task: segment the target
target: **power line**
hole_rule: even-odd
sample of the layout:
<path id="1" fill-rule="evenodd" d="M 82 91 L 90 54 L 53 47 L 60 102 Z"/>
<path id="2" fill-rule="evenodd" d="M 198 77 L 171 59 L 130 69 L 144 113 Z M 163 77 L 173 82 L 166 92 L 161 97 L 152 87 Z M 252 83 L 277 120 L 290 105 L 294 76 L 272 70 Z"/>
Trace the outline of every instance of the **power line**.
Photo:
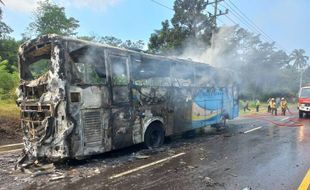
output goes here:
<path id="1" fill-rule="evenodd" d="M 173 9 L 155 0 L 149 0 L 152 2 L 163 7 L 168 9 L 174 11 Z"/>
<path id="2" fill-rule="evenodd" d="M 225 24 L 220 18 L 216 18 L 218 19 L 219 22 L 220 20 L 220 24 L 221 22 L 224 26 Z"/>
<path id="3" fill-rule="evenodd" d="M 249 23 L 245 20 L 243 18 L 240 14 L 233 9 L 229 9 L 233 16 L 238 20 L 244 25 L 247 27 L 248 27 L 248 29 L 254 33 L 260 34 L 261 36 L 264 40 L 273 42 L 272 38 L 271 40 L 267 37 L 260 33 L 262 32 L 259 31 Z M 225 9 L 226 7 L 222 5 Z M 231 8 L 230 6 L 229 8 Z M 231 17 L 230 19 L 232 19 Z"/>
<path id="4" fill-rule="evenodd" d="M 242 11 L 230 0 L 227 1 L 240 12 L 246 19 L 250 22 L 260 31 L 269 38 L 272 39 L 269 35 L 265 33 L 262 29 L 253 22 L 246 14 Z"/>
<path id="5" fill-rule="evenodd" d="M 271 37 L 258 26 L 242 11 L 230 0 L 228 0 L 230 4 L 229 4 L 223 0 L 215 0 L 214 2 L 210 2 L 209 4 L 216 4 L 216 6 L 218 5 L 219 2 L 224 1 L 224 3 L 228 6 L 220 5 L 226 9 L 226 12 L 224 13 L 220 11 L 220 13 L 219 14 L 213 13 L 216 15 L 209 14 L 214 17 L 214 19 L 220 20 L 219 21 L 223 24 L 225 23 L 217 17 L 223 15 L 234 24 L 239 25 L 235 20 L 227 15 L 229 9 L 230 10 L 231 10 L 233 16 L 250 29 L 252 32 L 260 34 L 263 39 L 267 41 L 275 42 Z M 149 0 L 152 2 L 160 6 L 170 10 L 173 11 L 175 10 L 166 5 L 156 0 Z M 286 50 L 277 42 L 276 42 L 278 45 L 281 49 Z M 217 11 L 217 7 L 214 5 L 213 6 Z M 213 23 L 216 24 L 216 22 Z"/>
<path id="6" fill-rule="evenodd" d="M 256 24 L 255 23 L 255 22 L 250 19 L 247 15 L 230 0 L 228 0 L 229 3 L 235 8 L 236 8 L 239 13 L 246 19 L 249 24 L 249 21 L 252 25 L 252 26 L 256 28 L 256 30 L 260 31 L 258 32 L 265 36 L 270 40 L 273 42 L 276 42 L 281 49 L 285 50 L 285 48 L 283 48 L 283 46 L 274 40 Z M 232 8 L 229 4 L 225 2 L 230 8 Z"/>
<path id="7" fill-rule="evenodd" d="M 236 25 L 240 25 L 239 24 L 227 15 L 225 15 L 226 18 L 230 20 L 230 21 Z"/>
<path id="8" fill-rule="evenodd" d="M 249 26 L 253 29 L 259 33 L 261 33 L 262 36 L 266 36 L 264 37 L 268 40 L 267 41 L 271 40 L 269 41 L 275 41 L 263 31 L 259 28 L 257 26 L 253 21 L 249 21 L 248 17 L 247 17 L 239 11 L 240 9 L 237 10 L 237 11 L 231 6 L 227 3 L 225 1 L 225 3 L 235 15 L 235 16 L 240 18 L 243 23 Z"/>

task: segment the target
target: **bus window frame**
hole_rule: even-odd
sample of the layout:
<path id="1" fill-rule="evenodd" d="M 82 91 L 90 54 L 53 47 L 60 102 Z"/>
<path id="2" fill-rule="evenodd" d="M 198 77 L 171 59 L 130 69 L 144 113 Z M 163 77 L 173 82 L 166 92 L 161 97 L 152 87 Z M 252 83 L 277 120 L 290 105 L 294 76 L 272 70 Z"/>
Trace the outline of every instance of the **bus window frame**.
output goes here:
<path id="1" fill-rule="evenodd" d="M 68 49 L 66 59 L 70 69 L 68 72 L 70 72 L 70 80 L 69 80 L 71 85 L 75 85 L 80 86 L 84 85 L 89 86 L 100 86 L 107 85 L 108 81 L 108 75 L 107 62 L 105 58 L 105 52 L 103 49 L 99 48 L 95 48 L 95 51 L 97 51 L 97 58 L 99 58 L 103 64 L 101 65 L 104 67 L 103 69 L 105 73 L 105 78 L 101 77 L 96 70 L 95 66 L 91 63 L 75 62 L 71 56 L 72 53 L 79 50 L 79 49 L 86 48 L 91 48 L 88 46 L 82 46 L 77 49 L 71 51 L 70 52 L 68 47 Z M 101 79 L 99 83 L 93 83 L 85 82 L 85 72 L 79 72 L 78 67 L 77 69 L 77 64 L 81 64 L 83 63 L 85 67 L 84 70 L 86 69 L 90 69 L 94 72 L 95 72 L 97 76 Z M 80 76 L 77 77 L 81 78 L 80 77 L 84 78 L 82 80 L 78 82 L 74 80 L 75 75 L 78 75 L 73 72 L 78 72 Z"/>
<path id="2" fill-rule="evenodd" d="M 107 56 L 108 72 L 108 82 L 110 86 L 111 90 L 110 89 L 111 95 L 111 101 L 113 105 L 126 104 L 130 103 L 131 101 L 131 95 L 130 82 L 131 78 L 130 73 L 130 57 L 127 55 L 119 53 L 111 52 L 108 51 L 106 55 Z M 115 85 L 113 82 L 113 68 L 112 57 L 121 58 L 126 60 L 126 70 L 127 84 L 121 85 Z M 126 87 L 127 89 L 127 96 L 125 101 L 118 101 L 119 98 L 115 99 L 114 98 L 114 89 L 122 88 Z"/>

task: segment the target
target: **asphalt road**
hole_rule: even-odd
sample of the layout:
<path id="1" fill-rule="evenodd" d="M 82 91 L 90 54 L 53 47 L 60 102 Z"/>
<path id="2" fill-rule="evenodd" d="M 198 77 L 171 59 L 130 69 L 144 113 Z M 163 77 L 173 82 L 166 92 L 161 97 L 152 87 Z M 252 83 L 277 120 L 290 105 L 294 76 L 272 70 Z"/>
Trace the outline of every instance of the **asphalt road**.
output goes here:
<path id="1" fill-rule="evenodd" d="M 50 180 L 51 176 L 28 177 L 29 175 L 9 171 L 5 172 L 5 168 L 13 166 L 12 157 L 17 155 L 0 155 L 2 162 L 0 168 L 0 189 L 111 189 L 222 189 L 235 190 L 239 189 L 270 190 L 292 190 L 297 189 L 310 167 L 310 119 L 298 119 L 297 115 L 281 116 L 264 115 L 241 117 L 228 123 L 229 127 L 217 132 L 213 129 L 208 129 L 204 132 L 199 133 L 196 138 L 186 139 L 176 137 L 166 143 L 163 148 L 152 151 L 143 150 L 140 146 L 136 146 L 118 151 L 94 157 L 82 162 L 73 162 L 56 165 L 57 172 L 66 174 L 64 178 L 59 180 Z"/>

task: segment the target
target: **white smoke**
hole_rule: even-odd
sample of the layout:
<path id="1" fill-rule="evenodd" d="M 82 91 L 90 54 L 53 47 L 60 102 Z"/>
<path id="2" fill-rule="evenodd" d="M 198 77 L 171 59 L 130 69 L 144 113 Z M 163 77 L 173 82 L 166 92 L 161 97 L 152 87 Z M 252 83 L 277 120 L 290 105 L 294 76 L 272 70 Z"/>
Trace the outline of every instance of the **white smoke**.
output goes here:
<path id="1" fill-rule="evenodd" d="M 212 37 L 211 42 L 211 46 L 207 46 L 204 44 L 189 42 L 186 43 L 185 48 L 182 55 L 181 54 L 180 58 L 185 59 L 190 59 L 194 61 L 205 63 L 209 64 L 215 67 L 221 67 L 228 66 L 227 62 L 228 60 L 226 59 L 230 59 L 230 63 L 233 56 L 234 55 L 231 55 L 227 54 L 229 46 L 229 40 L 232 36 L 232 35 L 235 31 L 235 27 L 227 27 L 223 26 L 225 27 L 221 27 L 219 31 Z"/>

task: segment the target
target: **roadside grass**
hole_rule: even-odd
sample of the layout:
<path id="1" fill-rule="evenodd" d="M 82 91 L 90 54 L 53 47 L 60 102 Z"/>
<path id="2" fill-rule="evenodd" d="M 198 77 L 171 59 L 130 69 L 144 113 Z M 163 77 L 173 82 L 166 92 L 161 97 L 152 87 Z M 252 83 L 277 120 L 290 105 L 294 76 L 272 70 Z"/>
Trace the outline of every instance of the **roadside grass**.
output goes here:
<path id="1" fill-rule="evenodd" d="M 239 116 L 247 115 L 258 114 L 264 113 L 268 113 L 268 104 L 264 102 L 261 102 L 261 104 L 259 108 L 259 112 L 256 112 L 256 110 L 255 101 L 249 101 L 249 109 L 252 111 L 245 110 L 247 111 L 244 111 L 243 106 L 245 105 L 245 101 L 240 100 L 239 109 Z M 297 104 L 295 103 L 288 103 L 288 106 L 290 110 L 296 110 L 293 108 L 297 108 Z M 281 113 L 281 111 L 279 107 L 278 109 L 278 113 Z"/>
<path id="2" fill-rule="evenodd" d="M 261 104 L 259 108 L 259 112 L 256 112 L 256 108 L 255 103 L 254 101 L 249 101 L 249 107 L 250 111 L 246 110 L 247 111 L 244 111 L 243 106 L 245 105 L 243 101 L 240 101 L 240 105 L 239 114 L 240 116 L 244 115 L 255 114 L 263 113 L 267 113 L 268 109 L 267 111 L 268 104 L 266 103 L 262 103 L 261 101 Z"/>
<path id="3" fill-rule="evenodd" d="M 0 118 L 6 118 L 19 119 L 20 115 L 19 108 L 18 108 L 13 100 L 0 100 Z"/>

